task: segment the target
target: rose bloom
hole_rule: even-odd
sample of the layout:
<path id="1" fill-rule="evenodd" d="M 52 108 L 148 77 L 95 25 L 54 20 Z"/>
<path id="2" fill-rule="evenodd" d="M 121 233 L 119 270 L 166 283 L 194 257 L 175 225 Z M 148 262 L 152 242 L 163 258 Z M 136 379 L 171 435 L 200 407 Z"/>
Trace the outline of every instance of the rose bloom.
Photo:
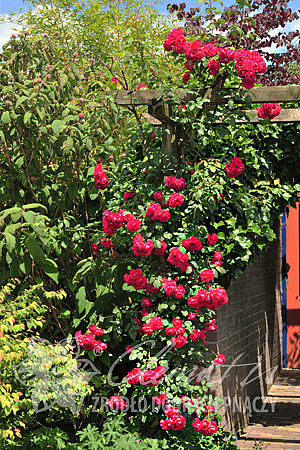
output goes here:
<path id="1" fill-rule="evenodd" d="M 99 252 L 99 248 L 98 245 L 94 244 L 91 244 L 91 249 L 93 253 L 97 254 Z"/>
<path id="2" fill-rule="evenodd" d="M 182 336 L 173 337 L 171 338 L 171 342 L 173 343 L 175 347 L 179 348 L 187 344 L 187 338 L 188 337 L 180 335 Z"/>
<path id="3" fill-rule="evenodd" d="M 210 322 L 205 323 L 204 326 L 204 331 L 209 332 L 213 332 L 217 330 L 217 328 L 216 319 L 212 319 L 212 321 Z"/>
<path id="4" fill-rule="evenodd" d="M 112 396 L 107 400 L 106 405 L 108 406 L 112 409 L 117 410 L 122 410 L 126 409 L 127 405 L 127 403 L 118 396 Z"/>
<path id="5" fill-rule="evenodd" d="M 197 313 L 189 313 L 187 317 L 188 320 L 193 320 L 197 317 Z"/>
<path id="6" fill-rule="evenodd" d="M 215 364 L 218 365 L 223 364 L 225 361 L 225 355 L 221 354 L 217 355 L 217 356 L 214 361 Z"/>
<path id="7" fill-rule="evenodd" d="M 202 282 L 210 283 L 214 278 L 214 274 L 213 270 L 209 269 L 205 270 L 200 273 L 200 278 Z"/>
<path id="8" fill-rule="evenodd" d="M 107 249 L 109 249 L 113 246 L 113 242 L 110 240 L 106 238 L 101 238 L 101 241 L 100 242 L 103 247 Z"/>
<path id="9" fill-rule="evenodd" d="M 178 193 L 172 193 L 169 197 L 167 202 L 167 206 L 172 207 L 170 208 L 175 208 L 176 206 L 180 206 L 184 201 L 184 197 L 182 194 Z"/>
<path id="10" fill-rule="evenodd" d="M 210 59 L 208 62 L 208 68 L 210 72 L 213 76 L 217 74 L 219 71 L 219 64 L 216 60 Z"/>
<path id="11" fill-rule="evenodd" d="M 182 246 L 188 251 L 198 251 L 202 249 L 203 247 L 203 245 L 199 238 L 193 235 L 191 237 L 183 240 L 182 242 Z"/>
<path id="12" fill-rule="evenodd" d="M 261 106 L 261 107 L 256 108 L 257 113 L 258 117 L 264 119 L 264 118 L 268 118 L 272 119 L 279 115 L 281 110 L 281 108 L 278 103 L 263 103 Z"/>
<path id="13" fill-rule="evenodd" d="M 183 189 L 186 187 L 186 183 L 184 179 L 183 178 L 177 179 L 176 177 L 172 176 L 169 176 L 165 177 L 165 183 L 168 188 L 173 189 L 178 191 Z"/>
<path id="14" fill-rule="evenodd" d="M 230 162 L 225 165 L 225 169 L 226 173 L 229 178 L 234 178 L 242 174 L 245 168 L 244 164 L 243 164 L 241 159 L 238 157 L 234 157 Z"/>
<path id="15" fill-rule="evenodd" d="M 213 234 L 209 234 L 207 240 L 207 244 L 211 246 L 214 246 L 218 240 L 218 236 L 214 233 Z"/>
<path id="16" fill-rule="evenodd" d="M 94 336 L 98 336 L 103 335 L 104 331 L 104 329 L 96 327 L 94 324 L 90 324 L 88 328 L 90 331 Z"/>
<path id="17" fill-rule="evenodd" d="M 144 84 L 140 83 L 137 87 L 136 89 L 139 90 L 149 90 L 148 86 Z"/>
<path id="18" fill-rule="evenodd" d="M 126 192 L 123 197 L 123 198 L 127 201 L 135 196 L 135 193 L 133 192 Z"/>
<path id="19" fill-rule="evenodd" d="M 163 199 L 164 199 L 163 195 L 161 191 L 156 191 L 153 195 L 156 202 L 159 202 L 157 203 L 161 204 L 163 203 Z"/>

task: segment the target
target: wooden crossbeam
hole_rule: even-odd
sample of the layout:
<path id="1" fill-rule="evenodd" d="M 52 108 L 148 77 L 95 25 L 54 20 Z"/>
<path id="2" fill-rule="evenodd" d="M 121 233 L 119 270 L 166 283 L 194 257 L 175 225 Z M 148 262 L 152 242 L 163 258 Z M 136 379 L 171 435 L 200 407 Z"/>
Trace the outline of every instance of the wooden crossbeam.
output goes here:
<path id="1" fill-rule="evenodd" d="M 286 122 L 300 122 L 300 109 L 292 108 L 288 108 L 290 109 L 282 109 L 279 115 L 273 119 L 269 120 L 273 123 L 281 122 L 279 123 Z M 252 123 L 257 123 L 261 122 L 262 119 L 258 118 L 256 110 L 248 110 L 245 112 L 249 115 L 251 124 Z M 237 122 L 245 122 L 247 121 L 237 120 Z"/>
<path id="2" fill-rule="evenodd" d="M 210 107 L 216 105 L 226 105 L 231 98 L 236 104 L 240 104 L 249 103 L 244 100 L 237 100 L 232 99 L 232 93 L 232 89 L 203 88 L 191 93 L 184 89 L 177 89 L 172 97 L 172 103 L 171 105 L 167 93 L 161 90 L 125 91 L 110 92 L 109 94 L 114 97 L 116 104 L 124 106 L 131 106 L 148 105 L 148 113 L 142 113 L 153 126 L 162 126 L 162 151 L 167 154 L 173 155 L 179 160 L 183 159 L 184 151 L 183 145 L 184 141 L 184 131 L 182 125 L 172 121 L 172 104 L 182 105 L 198 98 L 205 98 L 210 100 L 204 104 Z M 267 86 L 250 89 L 247 93 L 250 96 L 253 103 L 277 103 L 300 102 L 300 85 L 289 85 L 287 86 Z M 282 109 L 280 114 L 271 122 L 300 122 L 300 109 Z M 250 122 L 255 123 L 261 122 L 257 115 L 256 110 L 246 111 L 248 113 Z M 215 123 L 224 123 L 226 126 L 226 112 L 219 111 L 219 119 Z M 247 123 L 246 119 L 236 119 L 236 123 Z"/>
<path id="3" fill-rule="evenodd" d="M 271 119 L 271 123 L 295 122 L 300 122 L 300 109 L 292 108 L 287 109 L 282 109 L 279 115 L 273 119 Z M 161 126 L 163 122 L 167 122 L 164 120 L 159 120 L 155 115 L 155 117 L 148 113 L 142 113 L 142 115 L 151 125 L 156 126 Z M 262 119 L 258 118 L 256 110 L 246 110 L 245 112 L 250 118 L 250 123 L 259 123 Z M 218 116 L 220 116 L 220 120 L 217 120 L 216 123 L 226 123 L 226 119 L 222 117 L 222 113 L 217 113 Z M 242 120 L 236 119 L 236 123 L 247 123 L 247 120 Z"/>
<path id="4" fill-rule="evenodd" d="M 286 86 L 273 86 L 255 87 L 247 92 L 251 97 L 253 102 L 262 103 L 267 102 L 269 103 L 296 102 L 300 101 L 300 85 L 290 85 Z M 125 91 L 109 92 L 114 97 L 116 104 L 125 106 L 134 105 L 153 105 L 159 99 L 166 99 L 166 96 L 162 90 L 153 90 Z M 220 104 L 225 104 L 229 101 L 225 96 L 230 94 L 230 90 L 226 88 L 221 90 L 216 88 L 217 89 L 203 88 L 205 89 L 200 89 L 194 94 L 187 93 L 184 89 L 180 90 L 176 90 L 176 96 L 174 100 L 175 103 L 185 103 L 198 97 L 204 97 L 209 99 L 211 104 L 215 105 Z"/>

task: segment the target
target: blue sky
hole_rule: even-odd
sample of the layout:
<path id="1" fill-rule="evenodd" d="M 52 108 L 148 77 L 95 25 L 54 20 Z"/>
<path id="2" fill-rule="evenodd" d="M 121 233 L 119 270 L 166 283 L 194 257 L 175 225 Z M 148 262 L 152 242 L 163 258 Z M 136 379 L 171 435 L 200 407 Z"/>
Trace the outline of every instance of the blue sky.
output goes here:
<path id="1" fill-rule="evenodd" d="M 6 13 L 10 11 L 15 12 L 21 8 L 28 9 L 28 4 L 24 4 L 22 0 L 0 0 L 0 14 Z M 166 12 L 166 5 L 169 3 L 179 3 L 182 1 L 162 0 L 159 9 L 162 12 Z M 300 0 L 294 0 L 290 3 L 293 10 L 300 9 Z M 185 1 L 188 7 L 197 7 L 197 1 L 189 1 Z M 223 0 L 224 6 L 227 6 L 235 2 L 233 0 Z"/>
<path id="2" fill-rule="evenodd" d="M 24 4 L 22 0 L 0 0 L 0 14 L 2 14 L 10 12 L 16 12 L 21 8 L 28 9 L 28 5 L 23 6 L 25 5 Z"/>
<path id="3" fill-rule="evenodd" d="M 0 0 L 0 15 L 9 12 L 9 11 L 16 12 L 21 8 L 28 9 L 28 4 L 24 4 L 22 0 Z M 173 0 L 161 0 L 159 7 L 160 12 L 166 12 L 166 5 L 169 3 L 175 3 L 177 2 Z M 300 0 L 293 0 L 290 4 L 293 10 L 300 9 Z M 196 0 L 194 1 L 187 1 L 186 2 L 188 8 L 191 7 L 197 7 L 198 4 Z M 224 6 L 227 6 L 235 2 L 233 0 L 224 0 Z M 181 3 L 179 0 L 177 3 Z M 217 2 L 215 5 L 218 6 Z"/>

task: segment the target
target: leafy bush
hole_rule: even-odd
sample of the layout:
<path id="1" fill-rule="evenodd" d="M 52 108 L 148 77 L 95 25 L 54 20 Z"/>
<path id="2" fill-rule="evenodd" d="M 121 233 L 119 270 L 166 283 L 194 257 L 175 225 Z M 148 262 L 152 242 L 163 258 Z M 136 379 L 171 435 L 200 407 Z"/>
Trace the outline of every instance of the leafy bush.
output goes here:
<path id="1" fill-rule="evenodd" d="M 25 290 L 20 289 L 20 280 L 13 279 L 2 287 L 0 293 L 0 316 L 1 320 L 0 331 L 0 401 L 1 405 L 0 420 L 0 442 L 10 442 L 15 437 L 21 437 L 21 429 L 25 429 L 28 423 L 31 424 L 34 420 L 33 416 L 34 412 L 31 404 L 30 395 L 18 381 L 14 370 L 27 356 L 29 342 L 31 333 L 38 335 L 39 330 L 43 327 L 48 307 L 45 301 L 46 297 L 50 300 L 63 298 L 63 292 L 45 293 L 42 284 L 35 285 Z"/>

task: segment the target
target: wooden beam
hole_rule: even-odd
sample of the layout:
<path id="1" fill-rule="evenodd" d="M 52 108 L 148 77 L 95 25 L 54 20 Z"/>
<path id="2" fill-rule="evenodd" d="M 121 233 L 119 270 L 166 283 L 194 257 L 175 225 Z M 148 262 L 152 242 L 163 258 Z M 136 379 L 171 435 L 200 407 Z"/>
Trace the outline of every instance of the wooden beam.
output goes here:
<path id="1" fill-rule="evenodd" d="M 149 114 L 150 113 L 142 113 L 142 115 L 151 125 L 156 126 L 161 126 L 162 124 L 162 122 Z"/>
<path id="2" fill-rule="evenodd" d="M 279 115 L 273 119 L 271 119 L 271 123 L 282 123 L 284 122 L 289 123 L 296 122 L 300 122 L 300 109 L 292 108 L 287 109 L 282 109 Z M 141 113 L 151 125 L 156 126 L 161 126 L 162 122 L 158 120 L 150 114 L 146 113 Z M 244 111 L 250 116 L 250 123 L 259 123 L 262 119 L 258 118 L 256 110 L 248 110 Z M 236 119 L 236 123 L 247 123 L 247 120 Z M 216 123 L 226 123 L 226 119 L 216 120 Z M 218 116 L 222 117 L 222 113 L 217 113 Z"/>
<path id="3" fill-rule="evenodd" d="M 300 101 L 300 85 L 289 85 L 287 86 L 273 86 L 255 87 L 247 92 L 255 103 L 274 102 L 295 102 Z M 110 92 L 117 104 L 125 106 L 134 105 L 153 105 L 153 101 L 157 100 L 160 98 L 167 99 L 167 97 L 162 90 L 124 91 Z M 203 88 L 205 89 L 199 89 L 197 93 L 193 94 L 189 94 L 183 89 L 176 90 L 176 97 L 173 103 L 185 103 L 197 97 L 204 97 L 209 98 L 211 104 L 226 104 L 229 100 L 223 97 L 230 93 L 230 90 L 226 88 L 221 90 L 217 89 Z"/>
<path id="4" fill-rule="evenodd" d="M 273 119 L 271 119 L 272 124 L 273 123 L 281 122 L 300 122 L 300 109 L 292 108 L 288 109 L 282 109 L 279 115 Z M 256 110 L 250 110 L 245 112 L 250 116 L 250 122 L 253 123 L 257 123 L 261 122 L 262 119 L 258 118 Z M 246 122 L 241 120 L 237 120 L 237 122 Z"/>

